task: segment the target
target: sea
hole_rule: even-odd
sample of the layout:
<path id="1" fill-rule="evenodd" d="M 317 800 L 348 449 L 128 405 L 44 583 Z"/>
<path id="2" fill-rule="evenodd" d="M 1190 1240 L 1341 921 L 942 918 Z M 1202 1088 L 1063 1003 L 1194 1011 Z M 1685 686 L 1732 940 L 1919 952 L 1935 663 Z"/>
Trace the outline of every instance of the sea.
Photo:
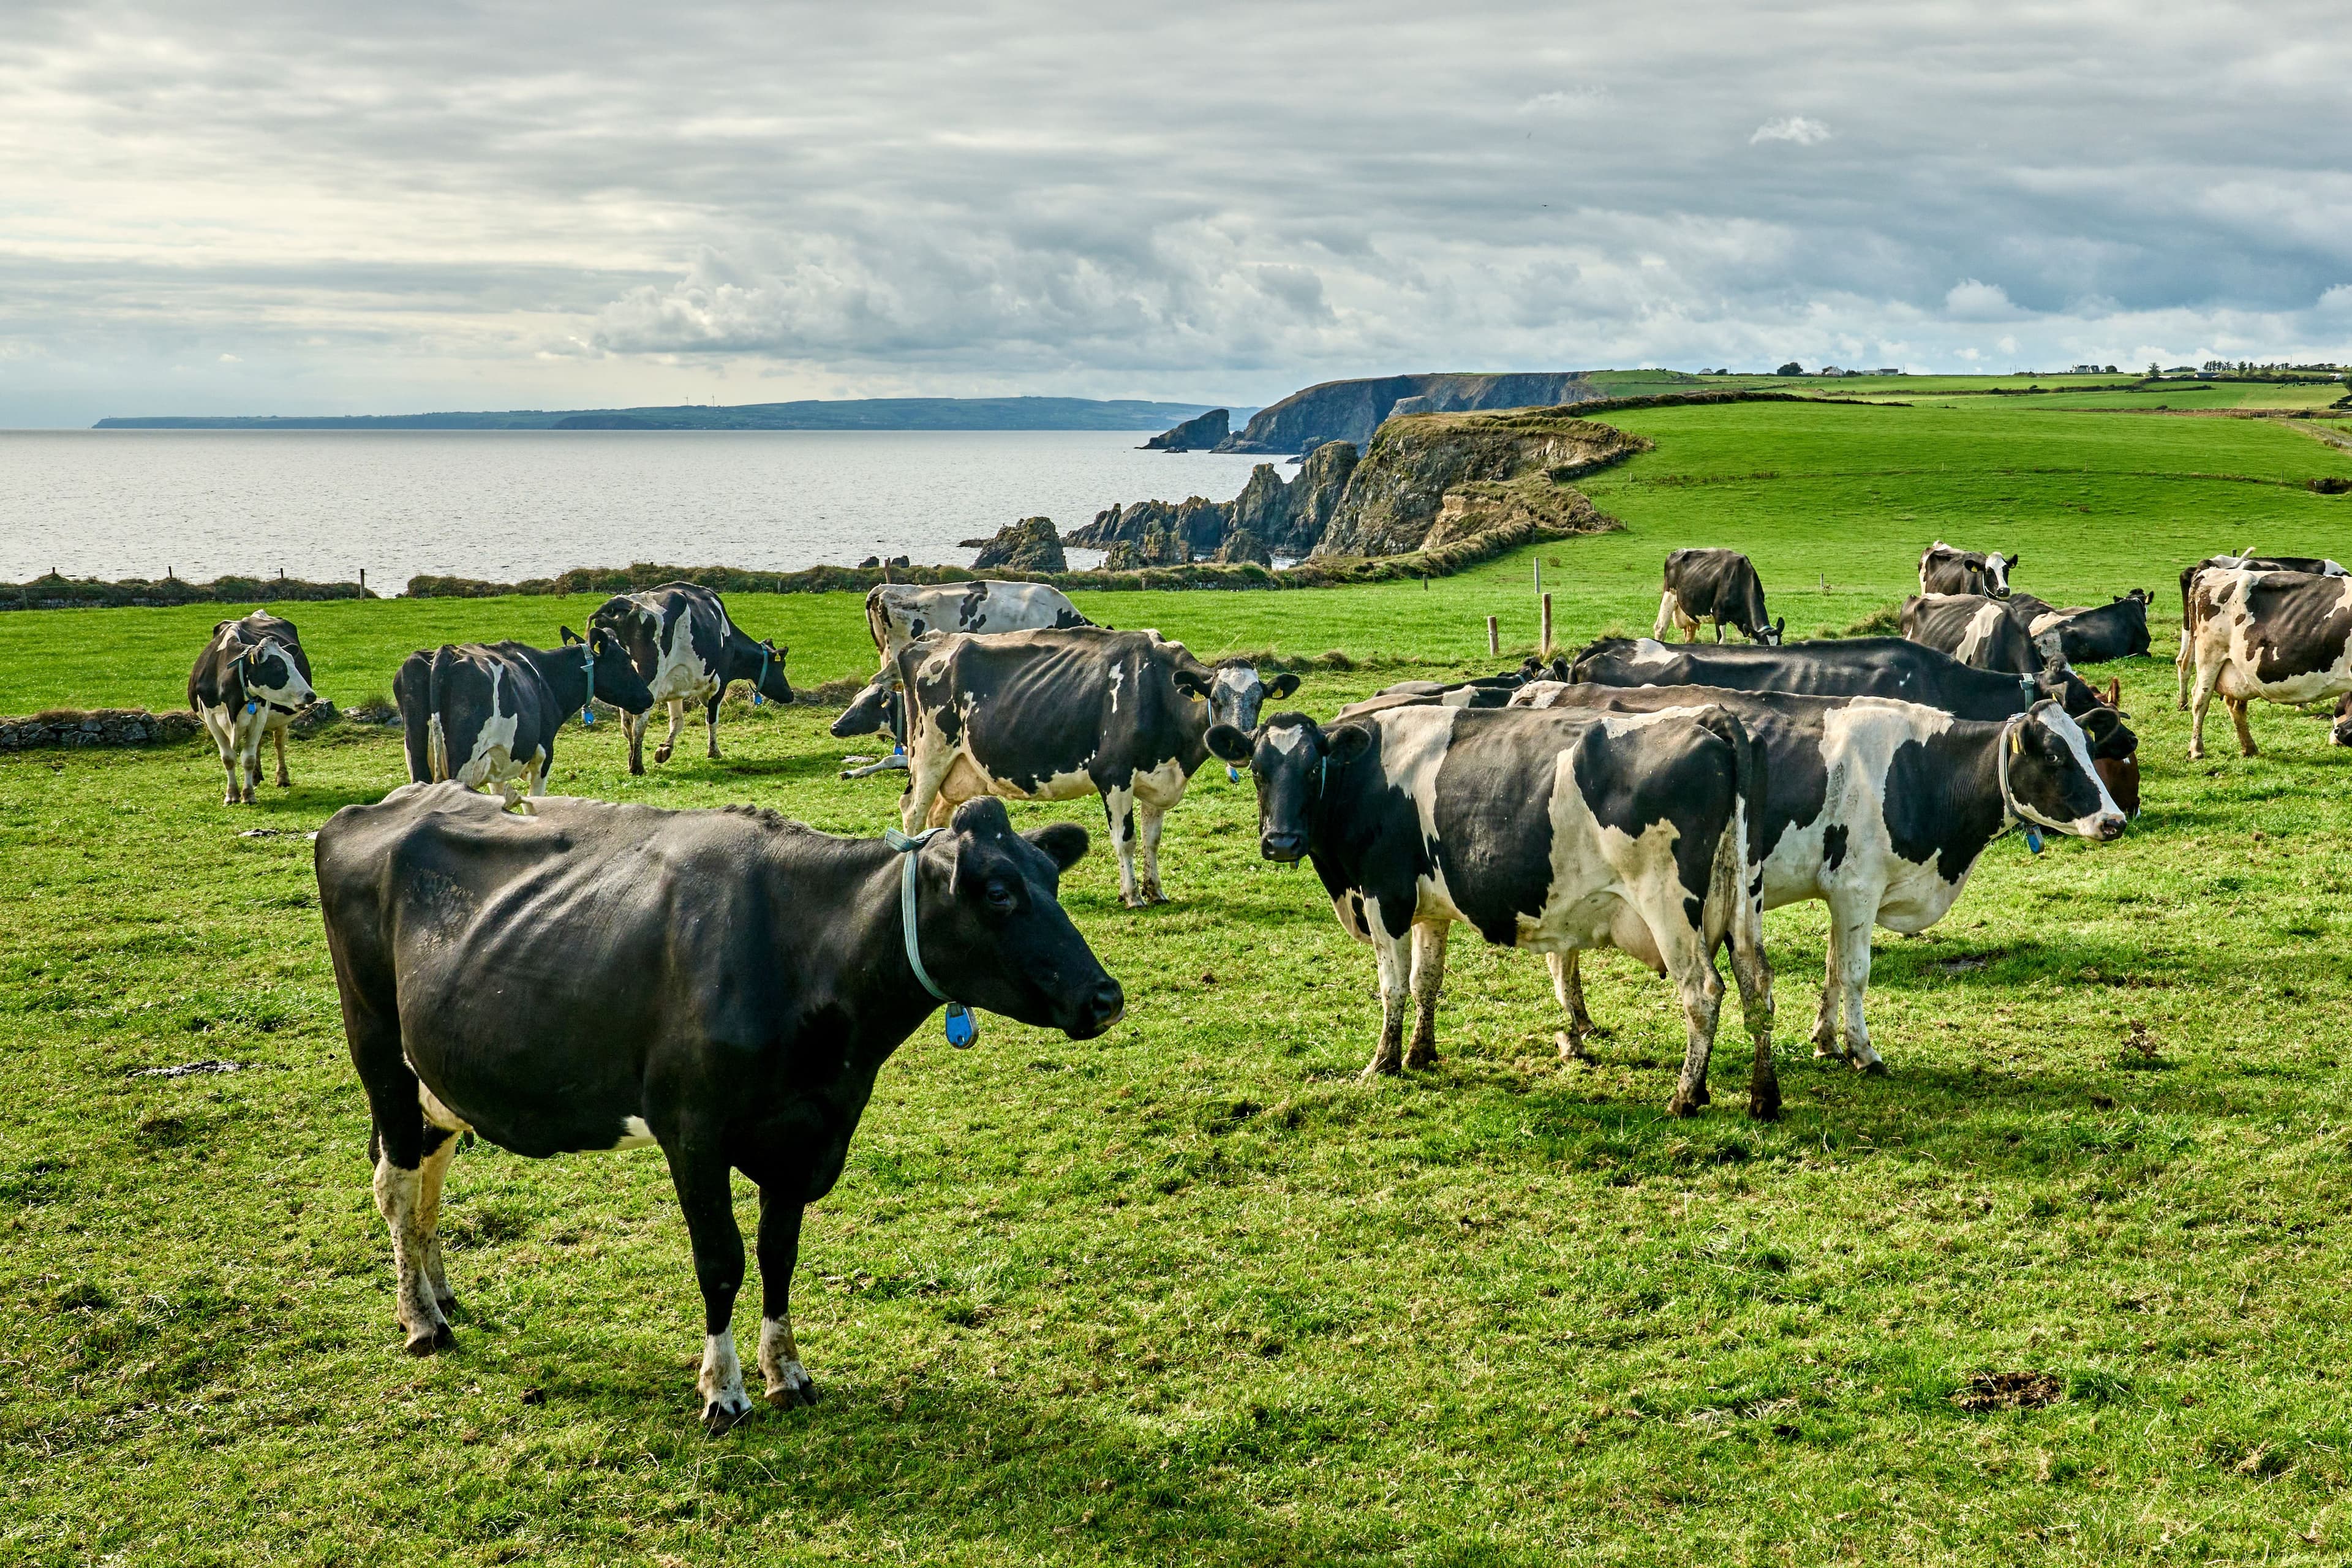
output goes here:
<path id="1" fill-rule="evenodd" d="M 0 432 L 0 581 L 24 581 L 54 569 L 70 576 L 208 579 L 226 574 L 349 582 L 364 570 L 370 589 L 393 594 L 419 574 L 506 581 L 641 562 L 782 571 L 905 555 L 917 563 L 969 564 L 975 552 L 958 546 L 1025 516 L 1047 515 L 1067 532 L 1116 502 L 1236 496 L 1261 458 L 1139 451 L 1146 432 L 835 432 L 63 430 Z M 1072 567 L 1098 564 L 1099 552 L 1071 550 Z"/>

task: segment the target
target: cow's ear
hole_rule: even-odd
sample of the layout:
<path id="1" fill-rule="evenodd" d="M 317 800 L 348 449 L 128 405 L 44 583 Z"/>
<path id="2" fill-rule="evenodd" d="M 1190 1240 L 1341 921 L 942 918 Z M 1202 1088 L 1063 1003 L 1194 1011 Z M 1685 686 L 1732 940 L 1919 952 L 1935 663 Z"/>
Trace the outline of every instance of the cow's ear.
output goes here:
<path id="1" fill-rule="evenodd" d="M 1067 870 L 1085 856 L 1089 847 L 1089 837 L 1086 828 L 1075 823 L 1061 822 L 1052 824 L 1023 835 L 1028 841 L 1052 858 L 1061 870 Z"/>
<path id="2" fill-rule="evenodd" d="M 1208 750 L 1221 760 L 1237 767 L 1248 764 L 1253 759 L 1253 746 L 1249 736 L 1232 724 L 1221 722 L 1212 726 L 1205 734 L 1204 741 Z"/>
<path id="3" fill-rule="evenodd" d="M 1349 726 L 1326 731 L 1329 757 L 1343 763 L 1352 762 L 1369 750 L 1371 743 L 1371 732 L 1367 729 Z"/>
<path id="4" fill-rule="evenodd" d="M 567 647 L 583 641 L 579 635 L 567 626 L 560 626 L 559 630 L 562 643 Z"/>
<path id="5" fill-rule="evenodd" d="M 1286 699 L 1299 689 L 1301 679 L 1296 672 L 1286 672 L 1276 677 L 1265 689 L 1266 699 Z"/>
<path id="6" fill-rule="evenodd" d="M 1210 695 L 1213 678 L 1209 672 L 1179 667 L 1172 671 L 1172 681 L 1178 689 L 1196 698 L 1205 700 Z"/>

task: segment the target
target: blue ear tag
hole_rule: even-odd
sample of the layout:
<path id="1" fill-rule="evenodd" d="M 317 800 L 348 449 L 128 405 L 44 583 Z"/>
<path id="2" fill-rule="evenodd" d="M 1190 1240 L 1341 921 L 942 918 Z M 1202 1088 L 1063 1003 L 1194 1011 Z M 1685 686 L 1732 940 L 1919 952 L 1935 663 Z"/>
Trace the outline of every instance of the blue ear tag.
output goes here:
<path id="1" fill-rule="evenodd" d="M 979 1033 L 977 1019 L 970 1009 L 960 1004 L 949 1004 L 944 1013 L 944 1027 L 946 1041 L 956 1049 L 969 1049 L 976 1043 Z"/>
<path id="2" fill-rule="evenodd" d="M 1235 767 L 1229 763 L 1227 769 L 1229 783 L 1237 784 L 1240 780 L 1240 774 Z"/>
<path id="3" fill-rule="evenodd" d="M 2025 828 L 2025 840 L 2030 852 L 2035 855 L 2042 854 L 2043 847 L 2043 837 L 2038 826 L 2028 824 Z"/>

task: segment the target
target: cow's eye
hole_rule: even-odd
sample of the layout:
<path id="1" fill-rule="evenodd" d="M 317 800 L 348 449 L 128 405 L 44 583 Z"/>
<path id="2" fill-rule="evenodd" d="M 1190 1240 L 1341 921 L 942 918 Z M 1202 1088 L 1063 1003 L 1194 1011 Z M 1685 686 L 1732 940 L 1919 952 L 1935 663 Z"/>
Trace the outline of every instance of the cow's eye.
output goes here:
<path id="1" fill-rule="evenodd" d="M 1016 906 L 1017 899 L 1012 889 L 1003 881 L 992 880 L 986 884 L 984 895 L 991 909 L 1000 912 L 1009 912 Z"/>

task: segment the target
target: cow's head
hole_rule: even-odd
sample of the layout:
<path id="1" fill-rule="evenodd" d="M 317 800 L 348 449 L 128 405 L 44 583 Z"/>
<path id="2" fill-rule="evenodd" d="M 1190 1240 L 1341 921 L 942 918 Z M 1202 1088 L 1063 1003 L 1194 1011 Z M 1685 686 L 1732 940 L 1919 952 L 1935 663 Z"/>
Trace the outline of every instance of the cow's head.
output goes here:
<path id="1" fill-rule="evenodd" d="M 2352 693 L 2347 693 L 2339 702 L 2331 729 L 2330 739 L 2333 745 L 2352 746 Z"/>
<path id="2" fill-rule="evenodd" d="M 1229 724 L 1214 725 L 1205 738 L 1211 752 L 1232 766 L 1251 768 L 1258 796 L 1261 853 L 1267 859 L 1287 863 L 1301 859 L 1310 848 L 1311 823 L 1334 771 L 1360 757 L 1371 743 L 1371 731 L 1356 724 L 1342 724 L 1327 731 L 1303 713 L 1286 712 L 1273 715 L 1252 734 Z"/>
<path id="3" fill-rule="evenodd" d="M 592 614 L 588 622 L 592 632 L 601 628 L 616 642 L 644 679 L 650 680 L 658 670 L 658 616 L 625 594 L 610 597 Z"/>
<path id="4" fill-rule="evenodd" d="M 759 693 L 768 700 L 790 704 L 793 700 L 793 689 L 786 676 L 785 664 L 790 647 L 776 645 L 772 638 L 760 640 L 757 646 L 761 652 L 755 656 L 754 685 Z"/>
<path id="5" fill-rule="evenodd" d="M 238 656 L 239 678 L 248 700 L 265 703 L 275 709 L 290 712 L 318 700 L 318 694 L 300 670 L 291 653 L 274 637 L 267 637 L 246 647 Z"/>
<path id="6" fill-rule="evenodd" d="M 2093 761 L 2093 742 L 2083 728 L 2056 702 L 2045 700 L 2037 703 L 2011 725 L 2003 763 L 2008 808 L 2025 821 L 2055 832 L 2103 841 L 2112 840 L 2124 831 L 2126 816 L 2108 791 Z"/>
<path id="7" fill-rule="evenodd" d="M 1984 569 L 1989 596 L 1998 599 L 2006 599 L 2011 592 L 2011 574 L 2021 560 L 2021 554 L 2004 555 L 1999 552 L 1987 552 Z"/>
<path id="8" fill-rule="evenodd" d="M 1781 616 L 1778 621 L 1763 625 L 1759 628 L 1755 640 L 1759 645 L 1775 647 L 1783 646 L 1785 630 L 1785 616 Z"/>
<path id="9" fill-rule="evenodd" d="M 584 639 L 567 626 L 559 627 L 561 639 L 566 647 L 582 646 L 583 639 L 593 659 L 591 697 L 630 714 L 645 713 L 652 707 L 653 698 L 646 679 L 628 655 L 624 642 L 609 626 L 591 621 L 588 637 Z"/>
<path id="10" fill-rule="evenodd" d="M 1124 1008 L 1123 990 L 1103 967 L 1058 901 L 1058 877 L 1087 852 L 1088 834 L 1076 824 L 1057 823 L 1022 835 L 1013 831 L 1002 801 L 986 796 L 966 801 L 954 813 L 949 831 L 918 852 L 918 924 L 922 964 L 944 991 L 964 1004 L 1083 1039 L 1099 1036 L 1119 1019 Z M 900 922 L 893 917 L 887 924 L 895 942 Z"/>
<path id="11" fill-rule="evenodd" d="M 891 723 L 898 697 L 892 673 L 878 676 L 858 694 L 830 726 L 830 733 L 836 738 L 846 738 L 877 732 Z"/>
<path id="12" fill-rule="evenodd" d="M 1225 724 L 1245 732 L 1256 728 L 1263 701 L 1286 698 L 1299 688 L 1300 679 L 1296 673 L 1279 673 L 1270 681 L 1263 680 L 1253 664 L 1243 661 L 1228 661 L 1213 668 L 1178 666 L 1173 678 L 1179 689 L 1209 703 L 1211 725 Z"/>
<path id="13" fill-rule="evenodd" d="M 2140 767 L 2137 758 L 2137 737 L 2127 726 L 2113 695 L 2101 699 L 2101 704 L 2075 720 L 2090 742 L 2095 768 L 2116 805 L 2130 817 L 2137 817 L 2141 808 Z"/>

